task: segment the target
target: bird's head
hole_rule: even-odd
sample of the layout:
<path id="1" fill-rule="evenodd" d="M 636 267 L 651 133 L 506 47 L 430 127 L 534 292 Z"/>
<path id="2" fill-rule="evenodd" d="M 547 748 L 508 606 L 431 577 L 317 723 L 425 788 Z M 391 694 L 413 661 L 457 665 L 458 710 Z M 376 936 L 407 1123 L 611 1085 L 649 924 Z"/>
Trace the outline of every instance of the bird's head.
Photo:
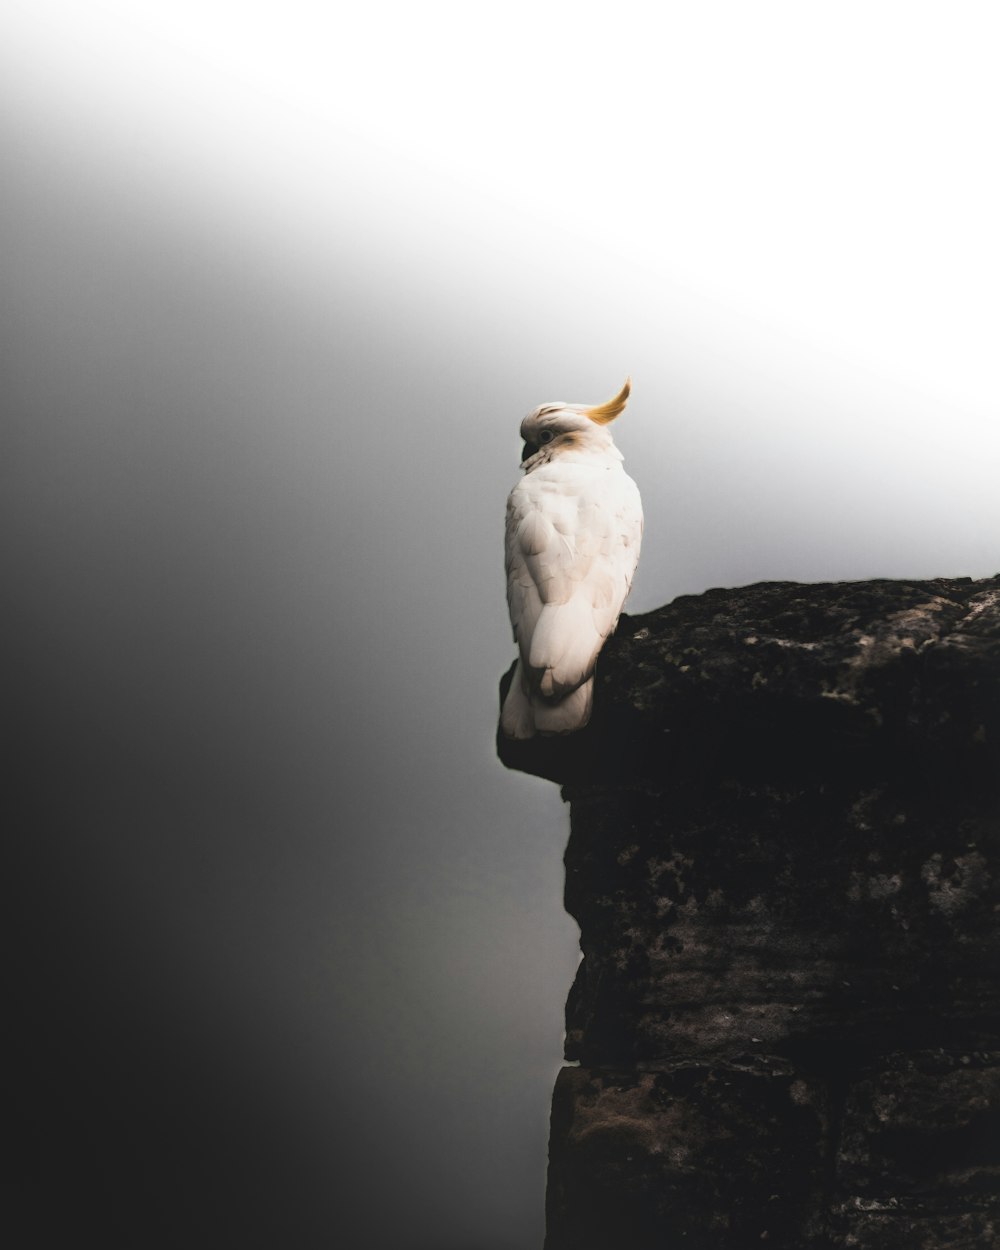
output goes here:
<path id="1" fill-rule="evenodd" d="M 520 434 L 524 442 L 522 467 L 536 467 L 531 462 L 542 463 L 563 451 L 578 450 L 596 450 L 605 452 L 614 448 L 609 425 L 624 409 L 630 393 L 631 379 L 627 378 L 621 390 L 614 398 L 598 406 L 589 406 L 561 403 L 549 403 L 541 405 L 526 416 L 520 425 Z"/>

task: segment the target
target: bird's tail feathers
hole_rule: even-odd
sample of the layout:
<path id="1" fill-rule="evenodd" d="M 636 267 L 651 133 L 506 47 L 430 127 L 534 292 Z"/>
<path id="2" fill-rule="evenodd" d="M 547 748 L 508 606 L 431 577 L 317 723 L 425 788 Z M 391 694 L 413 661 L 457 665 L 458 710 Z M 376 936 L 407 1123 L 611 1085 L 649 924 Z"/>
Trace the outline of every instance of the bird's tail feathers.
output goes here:
<path id="1" fill-rule="evenodd" d="M 504 702 L 501 714 L 502 731 L 506 737 L 521 740 L 530 739 L 537 734 L 550 735 L 566 734 L 583 728 L 590 720 L 593 698 L 593 678 L 589 679 L 561 700 L 547 700 L 528 692 L 523 675 L 523 664 L 519 661 Z"/>
<path id="2" fill-rule="evenodd" d="M 503 705 L 501 716 L 502 730 L 506 737 L 517 739 L 527 739 L 535 736 L 535 723 L 533 710 L 525 686 L 522 663 L 519 659 Z"/>
<path id="3" fill-rule="evenodd" d="M 593 699 L 593 678 L 590 678 L 560 701 L 552 703 L 533 700 L 532 707 L 536 732 L 544 734 L 564 734 L 576 731 L 586 726 L 590 719 Z"/>
<path id="4" fill-rule="evenodd" d="M 565 603 L 544 605 L 532 635 L 527 664 L 539 692 L 547 699 L 557 698 L 578 688 L 592 674 L 596 659 L 604 639 L 594 624 L 593 606 L 582 596 L 575 596 Z"/>

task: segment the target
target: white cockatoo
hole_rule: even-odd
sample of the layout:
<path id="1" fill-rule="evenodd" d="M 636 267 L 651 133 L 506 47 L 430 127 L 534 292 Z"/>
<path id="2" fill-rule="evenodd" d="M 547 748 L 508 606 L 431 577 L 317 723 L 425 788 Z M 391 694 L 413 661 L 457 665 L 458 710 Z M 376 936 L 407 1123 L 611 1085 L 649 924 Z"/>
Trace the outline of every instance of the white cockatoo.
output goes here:
<path id="1" fill-rule="evenodd" d="M 643 520 L 639 491 L 622 466 L 622 455 L 614 445 L 609 425 L 624 409 L 632 383 L 628 378 L 618 396 L 596 408 L 562 403 L 544 403 L 521 421 L 524 476 L 507 498 L 506 559 L 508 606 L 519 657 L 501 715 L 502 732 L 510 738 L 527 739 L 539 734 L 565 734 L 586 726 L 591 713 L 595 664 L 602 645 L 615 628 L 638 563 Z"/>

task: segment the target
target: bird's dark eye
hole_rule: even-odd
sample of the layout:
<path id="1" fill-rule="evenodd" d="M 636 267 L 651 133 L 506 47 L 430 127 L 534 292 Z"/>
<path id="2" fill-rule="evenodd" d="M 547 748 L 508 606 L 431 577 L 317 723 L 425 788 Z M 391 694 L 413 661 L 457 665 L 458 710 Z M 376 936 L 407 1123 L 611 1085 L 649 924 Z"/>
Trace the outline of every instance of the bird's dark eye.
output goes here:
<path id="1" fill-rule="evenodd" d="M 537 441 L 539 445 L 550 443 L 555 436 L 553 431 L 549 430 L 544 430 L 539 433 Z"/>

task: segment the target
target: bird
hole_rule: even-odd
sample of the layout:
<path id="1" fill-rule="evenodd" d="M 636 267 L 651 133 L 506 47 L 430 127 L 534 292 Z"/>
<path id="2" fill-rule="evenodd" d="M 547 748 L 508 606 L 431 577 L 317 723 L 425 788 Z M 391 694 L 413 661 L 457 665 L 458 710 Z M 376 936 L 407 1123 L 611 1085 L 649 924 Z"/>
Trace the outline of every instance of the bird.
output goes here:
<path id="1" fill-rule="evenodd" d="M 587 726 L 592 712 L 595 664 L 604 642 L 615 629 L 637 567 L 643 528 L 643 513 L 638 487 L 624 471 L 622 454 L 614 444 L 609 426 L 623 412 L 631 390 L 631 377 L 613 399 L 594 407 L 550 401 L 534 409 L 521 422 L 523 476 L 511 491 L 507 501 L 505 554 L 508 608 L 519 657 L 501 711 L 501 732 L 511 740 L 572 733 Z"/>

